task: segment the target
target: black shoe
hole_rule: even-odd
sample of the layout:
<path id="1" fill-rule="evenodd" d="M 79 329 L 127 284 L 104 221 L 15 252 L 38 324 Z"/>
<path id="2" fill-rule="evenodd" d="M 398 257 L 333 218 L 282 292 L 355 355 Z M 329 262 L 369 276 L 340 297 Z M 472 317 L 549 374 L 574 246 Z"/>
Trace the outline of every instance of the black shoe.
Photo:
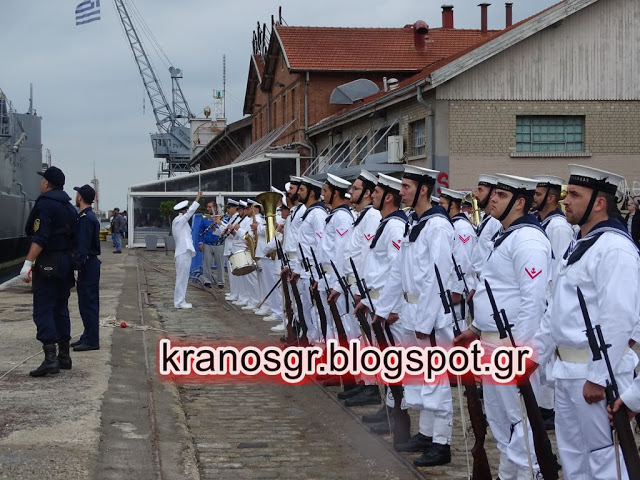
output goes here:
<path id="1" fill-rule="evenodd" d="M 58 361 L 60 369 L 70 370 L 72 367 L 72 360 L 70 356 L 69 351 L 70 343 L 58 343 Z"/>
<path id="2" fill-rule="evenodd" d="M 212 284 L 207 282 L 205 284 L 204 282 L 204 287 L 207 288 L 212 288 Z"/>
<path id="3" fill-rule="evenodd" d="M 392 409 L 385 405 L 383 405 L 376 413 L 372 414 L 366 414 L 362 416 L 362 422 L 367 423 L 378 423 L 387 422 L 387 418 L 391 418 L 392 414 Z"/>
<path id="4" fill-rule="evenodd" d="M 364 389 L 365 385 L 363 384 L 355 384 L 357 385 L 345 386 L 343 391 L 338 393 L 337 396 L 339 399 L 344 400 L 352 397 L 358 394 Z"/>
<path id="5" fill-rule="evenodd" d="M 395 450 L 401 452 L 424 452 L 432 443 L 432 438 L 419 433 L 409 439 L 409 441 L 405 443 L 399 443 L 394 446 Z"/>
<path id="6" fill-rule="evenodd" d="M 383 435 L 390 434 L 392 428 L 393 430 L 393 420 L 391 420 L 392 424 L 391 423 L 391 428 L 390 430 L 390 426 L 388 422 L 384 422 L 373 424 L 369 428 L 371 433 L 379 435 Z"/>
<path id="7" fill-rule="evenodd" d="M 112 253 L 116 254 L 120 254 L 123 252 L 119 251 L 115 251 Z"/>
<path id="8" fill-rule="evenodd" d="M 224 285 L 222 284 L 218 284 L 218 288 L 220 289 L 224 289 Z"/>
<path id="9" fill-rule="evenodd" d="M 45 376 L 48 374 L 58 374 L 60 371 L 60 367 L 56 353 L 56 344 L 49 344 L 47 345 L 43 345 L 43 349 L 45 356 L 44 360 L 40 366 L 36 369 L 29 372 L 29 375 L 33 377 L 40 377 Z"/>
<path id="10" fill-rule="evenodd" d="M 78 340 L 69 344 L 70 347 L 74 347 L 81 344 L 82 342 L 83 344 L 82 340 Z"/>
<path id="11" fill-rule="evenodd" d="M 374 385 L 366 385 L 360 392 L 353 396 L 345 400 L 345 406 L 349 407 L 354 406 L 375 405 L 380 404 L 382 400 L 379 392 L 378 386 Z"/>
<path id="12" fill-rule="evenodd" d="M 72 348 L 75 351 L 81 351 L 98 350 L 100 349 L 99 345 L 90 345 L 83 343 L 82 343 Z"/>
<path id="13" fill-rule="evenodd" d="M 451 457 L 450 446 L 434 443 L 432 443 L 430 447 L 418 458 L 414 461 L 414 465 L 422 467 L 438 466 L 447 464 L 451 462 Z"/>

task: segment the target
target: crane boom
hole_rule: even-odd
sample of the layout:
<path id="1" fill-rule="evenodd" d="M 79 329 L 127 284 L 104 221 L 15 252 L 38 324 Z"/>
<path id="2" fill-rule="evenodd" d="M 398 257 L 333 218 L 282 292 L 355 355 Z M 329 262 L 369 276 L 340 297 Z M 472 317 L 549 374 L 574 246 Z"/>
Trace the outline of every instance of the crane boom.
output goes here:
<path id="1" fill-rule="evenodd" d="M 114 0 L 119 15 L 128 41 L 152 107 L 159 133 L 151 135 L 154 157 L 167 159 L 169 177 L 176 172 L 189 172 L 188 163 L 191 152 L 191 143 L 188 122 L 193 117 L 178 81 L 182 76 L 182 71 L 172 66 L 169 69 L 172 81 L 173 106 L 169 104 L 133 24 L 123 0 Z"/>

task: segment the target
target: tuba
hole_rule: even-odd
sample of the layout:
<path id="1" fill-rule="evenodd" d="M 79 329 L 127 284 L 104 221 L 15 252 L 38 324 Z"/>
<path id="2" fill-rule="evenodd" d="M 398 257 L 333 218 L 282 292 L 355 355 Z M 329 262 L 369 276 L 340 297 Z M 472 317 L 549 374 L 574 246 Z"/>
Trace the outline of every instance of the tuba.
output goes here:
<path id="1" fill-rule="evenodd" d="M 245 233 L 243 238 L 247 246 L 248 251 L 251 255 L 252 260 L 255 262 L 256 258 L 255 253 L 256 255 L 257 237 L 257 232 L 252 233 Z M 255 211 L 252 205 L 252 213 L 251 215 L 252 219 L 252 223 L 255 223 Z"/>
<path id="2" fill-rule="evenodd" d="M 471 192 L 465 195 L 464 201 L 468 202 L 472 205 L 471 222 L 476 228 L 481 222 L 480 215 L 480 209 L 478 204 L 477 199 L 473 193 Z"/>
<path id="3" fill-rule="evenodd" d="M 273 192 L 266 192 L 256 196 L 256 201 L 261 204 L 263 208 L 263 212 L 266 222 L 266 243 L 268 243 L 276 236 L 276 211 L 278 202 L 282 201 L 282 197 L 279 193 Z M 275 252 L 272 252 L 266 256 L 271 259 L 275 259 Z"/>

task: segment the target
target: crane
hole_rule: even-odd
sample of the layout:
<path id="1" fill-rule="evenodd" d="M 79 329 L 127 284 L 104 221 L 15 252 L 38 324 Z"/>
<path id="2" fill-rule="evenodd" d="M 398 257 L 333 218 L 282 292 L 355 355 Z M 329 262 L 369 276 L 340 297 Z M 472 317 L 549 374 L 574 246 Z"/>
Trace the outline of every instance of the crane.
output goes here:
<path id="1" fill-rule="evenodd" d="M 172 82 L 172 105 L 169 104 L 133 24 L 123 0 L 114 0 L 118 12 L 128 41 L 152 107 L 158 129 L 158 133 L 151 134 L 152 147 L 154 152 L 154 157 L 166 159 L 167 168 L 161 171 L 171 176 L 178 172 L 189 172 L 188 162 L 190 158 L 191 146 L 189 119 L 193 117 L 178 81 L 182 76 L 182 70 L 171 66 L 169 70 Z"/>

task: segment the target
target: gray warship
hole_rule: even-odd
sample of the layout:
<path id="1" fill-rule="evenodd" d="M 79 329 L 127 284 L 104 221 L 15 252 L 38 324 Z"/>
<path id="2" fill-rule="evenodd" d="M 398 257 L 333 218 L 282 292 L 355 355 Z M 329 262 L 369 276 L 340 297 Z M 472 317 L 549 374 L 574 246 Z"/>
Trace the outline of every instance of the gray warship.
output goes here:
<path id="1" fill-rule="evenodd" d="M 28 250 L 29 240 L 24 231 L 24 226 L 29 213 L 40 193 L 40 177 L 34 173 L 46 168 L 42 161 L 41 123 L 42 119 L 33 109 L 31 96 L 27 113 L 18 113 L 4 93 L 0 89 L 0 270 L 8 268 L 20 263 Z"/>

